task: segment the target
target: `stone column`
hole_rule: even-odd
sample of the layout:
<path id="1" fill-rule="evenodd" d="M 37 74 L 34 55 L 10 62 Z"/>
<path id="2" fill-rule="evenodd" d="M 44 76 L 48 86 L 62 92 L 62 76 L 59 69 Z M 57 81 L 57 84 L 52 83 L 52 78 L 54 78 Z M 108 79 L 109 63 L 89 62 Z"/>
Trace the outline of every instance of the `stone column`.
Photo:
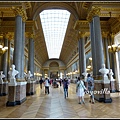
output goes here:
<path id="1" fill-rule="evenodd" d="M 28 72 L 30 70 L 33 75 L 32 77 L 34 78 L 34 42 L 33 37 L 34 37 L 32 33 L 30 36 L 29 42 L 29 46 L 28 57 Z"/>
<path id="2" fill-rule="evenodd" d="M 22 41 L 22 15 L 21 14 L 17 14 L 15 18 L 15 32 L 14 47 L 13 62 L 13 63 L 16 67 L 16 70 L 20 71 L 19 72 L 19 74 L 15 77 L 17 78 L 16 81 L 17 79 L 20 80 L 21 76 L 20 77 L 21 73 L 22 60 L 21 62 L 22 54 L 22 44 L 23 46 Z"/>
<path id="3" fill-rule="evenodd" d="M 23 53 L 24 47 L 24 40 L 23 36 L 24 38 L 23 32 L 25 32 L 24 28 L 23 25 L 24 27 L 23 21 L 26 20 L 26 13 L 24 9 L 22 8 L 16 7 L 12 7 L 12 9 L 15 14 L 15 30 L 14 45 L 13 63 L 15 65 L 16 69 L 19 73 L 16 76 L 15 83 L 16 81 L 15 85 L 9 83 L 9 93 L 7 105 L 10 106 L 17 105 L 15 104 L 20 104 L 26 100 L 26 96 L 26 91 L 23 91 L 25 90 L 23 88 L 27 89 L 26 88 L 26 82 L 24 83 L 22 85 L 22 82 L 24 82 L 23 77 L 22 77 L 24 73 L 24 71 L 22 71 L 23 65 L 23 60 L 24 62 L 23 58 L 24 52 Z M 24 92 L 25 92 L 25 93 L 25 94 L 23 94 Z M 15 103 L 12 103 L 13 102 Z"/>
<path id="4" fill-rule="evenodd" d="M 95 48 L 96 50 L 95 45 L 94 35 L 93 28 L 93 21 L 88 21 L 90 22 L 89 26 L 90 24 L 90 32 L 91 46 L 91 52 L 92 58 L 93 72 L 93 77 L 97 75 L 97 71 L 96 58 L 96 52 Z"/>
<path id="5" fill-rule="evenodd" d="M 104 65 L 104 55 L 102 41 L 101 31 L 100 20 L 99 16 L 100 12 L 100 8 L 96 7 L 93 6 L 90 12 L 89 13 L 87 18 L 89 22 L 92 22 L 92 28 L 91 32 L 93 32 L 93 34 L 91 36 L 91 49 L 94 45 L 94 49 L 92 49 L 92 55 L 95 54 L 95 57 L 93 59 L 93 67 L 95 63 L 96 64 L 96 68 L 95 69 L 96 69 L 96 73 L 94 77 L 98 79 L 102 79 L 101 72 L 100 74 L 99 70 L 102 66 L 103 63 Z M 94 69 L 94 67 L 92 68 Z"/>
<path id="6" fill-rule="evenodd" d="M 110 69 L 110 64 L 109 60 L 110 62 L 109 58 L 108 47 L 108 41 L 107 37 L 108 33 L 103 32 L 102 34 L 103 38 L 103 42 L 104 54 L 105 55 L 104 58 L 105 58 L 104 61 L 105 59 L 106 68 Z"/>
<path id="7" fill-rule="evenodd" d="M 3 93 L 1 94 L 6 95 L 8 94 L 8 80 L 7 82 L 8 78 L 7 80 L 8 76 L 8 73 L 7 75 L 8 71 L 7 68 L 8 64 L 7 66 L 8 62 L 7 63 L 8 59 L 8 52 L 9 48 L 3 55 L 2 65 L 3 71 L 4 76 L 5 74 L 5 78 L 3 78 L 3 92 L 2 90 Z M 8 34 L 4 34 L 4 46 L 7 46 L 8 48 Z"/>
<path id="8" fill-rule="evenodd" d="M 85 54 L 84 41 L 85 41 L 84 38 L 85 33 L 81 32 L 79 32 L 79 42 L 78 40 L 79 47 L 78 45 L 79 51 L 79 64 L 80 76 L 82 76 L 82 73 L 85 72 L 86 72 L 86 59 Z"/>
<path id="9" fill-rule="evenodd" d="M 34 74 L 34 39 L 33 41 L 34 35 L 32 34 L 30 34 L 29 39 L 30 37 L 29 42 L 29 46 L 28 50 L 29 48 L 28 53 L 28 71 L 30 71 L 33 76 L 31 77 L 31 81 L 29 82 L 27 82 L 27 88 L 26 95 L 31 95 L 35 94 L 35 87 Z"/>
<path id="10" fill-rule="evenodd" d="M 21 52 L 22 50 L 21 60 L 22 64 L 21 65 L 21 80 L 22 78 L 24 82 L 24 53 L 25 39 L 25 21 L 23 21 L 22 24 L 22 48 Z"/>
<path id="11" fill-rule="evenodd" d="M 94 68 L 94 64 L 96 64 L 96 71 L 94 75 L 95 83 L 94 91 L 98 91 L 100 92 L 102 90 L 107 89 L 109 92 L 110 88 L 110 82 L 104 82 L 106 78 L 103 78 L 101 73 L 99 71 L 102 67 L 102 66 L 104 63 L 104 56 L 103 47 L 102 40 L 101 31 L 100 20 L 99 16 L 100 12 L 100 8 L 99 7 L 95 7 L 93 6 L 89 12 L 87 18 L 87 19 L 91 24 L 92 28 L 91 29 L 90 27 L 91 31 L 89 31 L 94 33 L 91 33 L 91 43 L 92 55 L 95 54 L 95 57 L 93 59 L 93 70 Z M 101 100 L 106 103 L 108 102 L 112 102 L 112 99 L 110 97 L 110 92 L 105 93 L 102 97 L 99 93 L 98 96 L 96 93 L 95 95 L 95 99 L 99 101 L 101 101 Z M 94 45 L 94 49 L 92 48 Z"/>

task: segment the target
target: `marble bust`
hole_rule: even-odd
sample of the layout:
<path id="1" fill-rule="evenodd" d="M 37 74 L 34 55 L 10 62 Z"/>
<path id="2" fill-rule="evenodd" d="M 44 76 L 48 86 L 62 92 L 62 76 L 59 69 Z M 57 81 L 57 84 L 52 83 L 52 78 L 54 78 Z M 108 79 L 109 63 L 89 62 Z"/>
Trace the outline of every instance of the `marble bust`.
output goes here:
<path id="1" fill-rule="evenodd" d="M 5 78 L 5 74 L 4 76 L 3 71 L 0 71 L 0 83 L 3 83 L 3 78 Z"/>
<path id="2" fill-rule="evenodd" d="M 15 71 L 15 65 L 13 63 L 12 66 L 10 67 L 12 67 L 10 71 L 7 73 L 10 75 L 10 79 L 15 79 L 15 76 L 19 73 L 16 69 Z"/>
<path id="3" fill-rule="evenodd" d="M 109 69 L 109 73 L 108 73 L 110 81 L 111 80 L 113 80 L 113 76 L 114 74 L 112 70 L 113 69 Z"/>
<path id="4" fill-rule="evenodd" d="M 82 73 L 82 74 L 84 77 L 85 82 L 86 82 L 88 73 L 86 72 Z"/>
<path id="5" fill-rule="evenodd" d="M 105 64 L 102 64 L 102 68 L 98 70 L 100 71 L 99 72 L 103 74 L 103 77 L 107 77 L 108 72 L 109 74 L 109 69 L 107 69 L 105 68 Z"/>
<path id="6" fill-rule="evenodd" d="M 28 71 L 27 76 L 28 79 L 30 79 L 33 75 L 32 76 L 31 71 Z"/>

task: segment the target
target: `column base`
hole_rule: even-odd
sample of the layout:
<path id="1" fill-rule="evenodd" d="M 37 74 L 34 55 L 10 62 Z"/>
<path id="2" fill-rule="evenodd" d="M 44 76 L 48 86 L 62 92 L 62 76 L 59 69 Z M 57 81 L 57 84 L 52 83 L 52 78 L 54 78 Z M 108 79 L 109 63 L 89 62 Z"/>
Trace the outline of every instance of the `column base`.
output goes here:
<path id="1" fill-rule="evenodd" d="M 31 92 L 31 95 L 33 95 L 37 92 L 35 91 L 36 92 Z"/>
<path id="2" fill-rule="evenodd" d="M 26 93 L 27 96 L 30 96 L 32 94 L 30 93 Z"/>
<path id="3" fill-rule="evenodd" d="M 110 98 L 108 99 L 104 99 L 104 103 L 111 103 L 112 101 L 112 99 Z"/>
<path id="4" fill-rule="evenodd" d="M 16 102 L 11 102 L 7 101 L 6 106 L 15 106 L 16 104 Z"/>
<path id="5" fill-rule="evenodd" d="M 16 105 L 21 105 L 25 100 L 26 102 L 26 98 L 23 99 L 19 101 L 16 101 Z"/>
<path id="6" fill-rule="evenodd" d="M 114 93 L 118 91 L 115 90 L 110 90 L 110 93 Z"/>

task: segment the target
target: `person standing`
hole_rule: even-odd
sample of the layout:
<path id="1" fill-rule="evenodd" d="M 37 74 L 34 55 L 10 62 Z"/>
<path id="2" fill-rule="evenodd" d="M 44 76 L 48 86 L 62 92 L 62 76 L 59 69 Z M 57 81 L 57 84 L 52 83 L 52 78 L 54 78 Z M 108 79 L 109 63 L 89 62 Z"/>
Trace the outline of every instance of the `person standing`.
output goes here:
<path id="1" fill-rule="evenodd" d="M 90 98 L 89 103 L 90 101 L 93 105 L 95 103 L 94 96 L 94 80 L 92 76 L 91 78 L 91 74 L 88 74 L 87 79 L 87 85 L 90 96 Z"/>
<path id="2" fill-rule="evenodd" d="M 40 85 L 41 90 L 42 88 L 43 78 L 42 80 L 42 77 L 39 81 Z"/>
<path id="3" fill-rule="evenodd" d="M 47 94 L 51 93 L 49 91 L 49 87 L 50 83 L 48 78 L 45 78 L 45 83 L 44 81 L 45 89 L 45 94 L 49 93 Z"/>
<path id="4" fill-rule="evenodd" d="M 68 87 L 69 83 L 66 77 L 63 81 L 63 84 L 64 96 L 66 100 L 66 97 L 68 97 Z"/>
<path id="5" fill-rule="evenodd" d="M 83 104 L 81 103 L 85 104 L 84 97 L 84 93 L 85 95 L 84 90 L 88 90 L 87 89 L 84 84 L 84 82 L 79 78 L 81 77 L 78 77 L 78 81 L 76 85 L 76 93 L 78 97 L 78 104 Z"/>

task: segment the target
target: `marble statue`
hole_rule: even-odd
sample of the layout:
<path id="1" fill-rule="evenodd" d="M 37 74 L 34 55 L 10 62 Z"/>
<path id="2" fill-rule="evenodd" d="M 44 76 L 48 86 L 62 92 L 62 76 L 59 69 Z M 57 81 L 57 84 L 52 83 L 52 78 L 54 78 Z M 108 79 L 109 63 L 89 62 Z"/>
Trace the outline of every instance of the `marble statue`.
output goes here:
<path id="1" fill-rule="evenodd" d="M 105 64 L 102 64 L 102 68 L 98 70 L 100 71 L 99 72 L 103 74 L 103 77 L 107 77 L 108 72 L 109 74 L 109 69 L 107 69 L 105 68 Z"/>
<path id="2" fill-rule="evenodd" d="M 0 83 L 3 83 L 3 78 L 5 78 L 5 74 L 4 76 L 3 71 L 0 71 Z"/>
<path id="3" fill-rule="evenodd" d="M 114 74 L 112 70 L 113 69 L 109 69 L 109 71 L 108 75 L 111 82 L 113 80 L 113 76 Z"/>
<path id="4" fill-rule="evenodd" d="M 82 73 L 82 74 L 84 77 L 85 82 L 86 82 L 88 73 L 86 72 Z"/>
<path id="5" fill-rule="evenodd" d="M 28 80 L 29 79 L 34 75 L 30 73 L 32 72 L 30 71 L 28 71 L 27 76 Z"/>
<path id="6" fill-rule="evenodd" d="M 12 68 L 8 73 L 10 77 L 10 79 L 15 79 L 15 76 L 19 73 L 16 69 L 15 71 L 15 66 L 16 65 L 12 64 Z"/>

